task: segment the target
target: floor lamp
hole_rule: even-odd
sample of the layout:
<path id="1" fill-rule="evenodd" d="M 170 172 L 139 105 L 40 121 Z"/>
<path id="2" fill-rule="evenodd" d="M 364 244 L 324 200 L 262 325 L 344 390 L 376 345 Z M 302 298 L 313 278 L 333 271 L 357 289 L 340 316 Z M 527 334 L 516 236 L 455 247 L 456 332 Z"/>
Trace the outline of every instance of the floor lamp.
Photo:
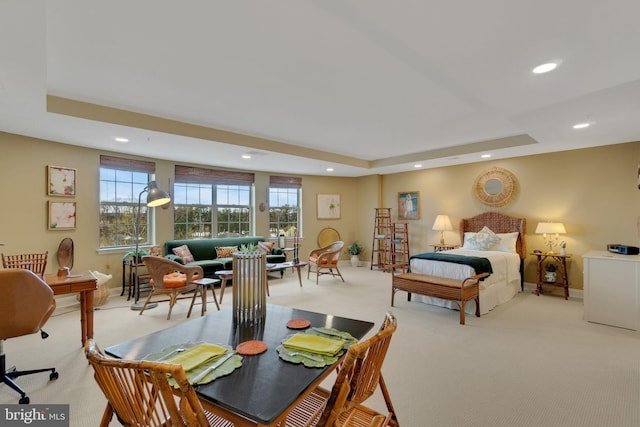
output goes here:
<path id="1" fill-rule="evenodd" d="M 171 198 L 169 194 L 158 187 L 156 181 L 150 181 L 146 187 L 139 193 L 138 203 L 137 218 L 135 232 L 136 242 L 134 256 L 135 270 L 135 278 L 134 287 L 135 301 L 131 308 L 133 310 L 141 310 L 144 304 L 138 301 L 139 287 L 138 279 L 139 249 L 141 209 L 141 205 L 142 195 L 147 192 L 147 196 L 146 207 L 157 207 L 162 206 L 170 202 Z M 146 309 L 154 308 L 159 304 L 155 302 L 147 304 Z"/>

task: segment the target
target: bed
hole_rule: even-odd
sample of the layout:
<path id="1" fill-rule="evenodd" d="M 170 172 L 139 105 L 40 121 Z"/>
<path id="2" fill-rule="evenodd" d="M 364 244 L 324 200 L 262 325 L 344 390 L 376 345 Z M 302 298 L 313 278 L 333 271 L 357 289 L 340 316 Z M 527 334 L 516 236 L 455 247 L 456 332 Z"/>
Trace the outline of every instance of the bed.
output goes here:
<path id="1" fill-rule="evenodd" d="M 485 314 L 497 306 L 509 301 L 523 289 L 523 267 L 526 254 L 526 219 L 511 216 L 497 212 L 486 212 L 470 218 L 462 219 L 460 223 L 460 233 L 463 244 L 461 248 L 441 252 L 434 255 L 449 254 L 486 258 L 491 262 L 492 274 L 479 283 L 480 305 L 480 315 Z M 475 270 L 467 265 L 437 260 L 421 259 L 421 254 L 410 258 L 410 271 L 414 273 L 462 280 L 475 274 Z M 416 294 L 411 300 L 459 310 L 461 306 L 457 302 Z M 477 311 L 475 301 L 470 301 L 465 308 L 466 313 L 473 314 Z M 499 240 L 487 233 L 486 226 Z"/>

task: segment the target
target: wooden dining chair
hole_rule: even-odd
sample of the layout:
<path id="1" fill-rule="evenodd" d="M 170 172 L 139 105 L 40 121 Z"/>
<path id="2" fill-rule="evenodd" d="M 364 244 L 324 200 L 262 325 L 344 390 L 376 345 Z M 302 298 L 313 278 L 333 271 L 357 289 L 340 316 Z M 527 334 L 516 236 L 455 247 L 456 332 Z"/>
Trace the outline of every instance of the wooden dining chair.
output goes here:
<path id="1" fill-rule="evenodd" d="M 344 246 L 344 241 L 336 241 L 327 246 L 313 250 L 309 253 L 308 270 L 307 278 L 309 279 L 310 273 L 316 273 L 316 283 L 318 284 L 319 275 L 329 274 L 334 277 L 339 276 L 344 283 L 344 279 L 342 276 L 338 267 L 338 262 L 340 254 Z"/>
<path id="2" fill-rule="evenodd" d="M 382 376 L 381 368 L 389 346 L 391 338 L 397 327 L 396 317 L 388 311 L 378 332 L 368 339 L 351 346 L 339 367 L 336 379 L 331 391 L 318 387 L 300 402 L 287 416 L 284 426 L 291 427 L 360 427 L 383 426 L 399 426 L 389 393 Z M 361 404 L 372 395 L 379 386 L 388 410 L 387 414 L 382 414 Z"/>
<path id="3" fill-rule="evenodd" d="M 199 266 L 186 266 L 166 258 L 155 256 L 144 256 L 142 259 L 151 277 L 150 281 L 152 288 L 139 314 L 143 313 L 151 299 L 155 295 L 168 295 L 170 304 L 167 319 L 168 321 L 171 315 L 172 309 L 176 302 L 179 295 L 189 292 L 194 291 L 189 311 L 187 317 L 189 317 L 199 291 L 205 293 L 205 289 L 192 281 L 204 277 L 202 268 Z M 183 278 L 175 282 L 167 277 L 176 272 L 183 273 Z M 219 306 L 214 293 L 214 301 L 219 310 Z"/>
<path id="4" fill-rule="evenodd" d="M 23 254 L 9 255 L 1 254 L 3 267 L 6 268 L 13 268 L 26 269 L 32 271 L 42 278 L 44 277 L 48 256 L 48 250 L 44 253 Z"/>
<path id="5" fill-rule="evenodd" d="M 127 426 L 146 426 L 150 427 L 161 426 L 206 426 L 233 427 L 233 423 L 205 410 L 193 388 L 189 383 L 182 365 L 161 362 L 139 361 L 108 358 L 99 349 L 93 340 L 89 340 L 85 347 L 85 356 L 94 370 L 94 378 L 107 399 L 107 403 L 100 426 L 108 427 L 114 413 L 121 424 Z M 176 388 L 171 386 L 168 379 L 169 374 L 176 382 Z"/>

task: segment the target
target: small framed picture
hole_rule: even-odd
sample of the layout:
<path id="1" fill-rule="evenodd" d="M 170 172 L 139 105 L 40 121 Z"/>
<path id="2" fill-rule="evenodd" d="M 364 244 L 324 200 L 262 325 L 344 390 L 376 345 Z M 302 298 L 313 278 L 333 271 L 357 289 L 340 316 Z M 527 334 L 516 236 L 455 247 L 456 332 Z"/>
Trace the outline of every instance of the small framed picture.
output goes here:
<path id="1" fill-rule="evenodd" d="M 414 191 L 412 192 L 402 192 L 398 193 L 398 218 L 401 220 L 413 220 L 420 219 L 420 209 L 419 192 Z"/>
<path id="2" fill-rule="evenodd" d="M 61 202 L 49 201 L 48 211 L 48 230 L 68 230 L 76 228 L 76 202 Z"/>
<path id="3" fill-rule="evenodd" d="M 47 185 L 47 195 L 52 196 L 65 196 L 72 197 L 76 195 L 76 169 L 72 168 L 59 167 L 55 166 L 47 166 L 47 173 L 48 180 Z"/>
<path id="4" fill-rule="evenodd" d="M 340 219 L 341 215 L 340 204 L 340 194 L 317 194 L 317 219 Z"/>

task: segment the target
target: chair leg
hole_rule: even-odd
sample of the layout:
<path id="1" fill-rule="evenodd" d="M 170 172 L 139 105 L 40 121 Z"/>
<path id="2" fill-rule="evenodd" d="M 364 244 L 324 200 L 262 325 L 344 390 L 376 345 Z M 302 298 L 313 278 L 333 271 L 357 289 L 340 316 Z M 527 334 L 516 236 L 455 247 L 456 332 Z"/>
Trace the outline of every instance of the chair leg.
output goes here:
<path id="1" fill-rule="evenodd" d="M 149 303 L 151 299 L 154 294 L 153 289 L 149 294 L 143 305 L 142 309 L 140 310 L 139 315 L 143 315 L 142 314 L 146 308 L 148 303 Z"/>
<path id="2" fill-rule="evenodd" d="M 344 279 L 336 263 L 335 268 L 336 270 L 338 275 L 344 283 Z"/>
<path id="3" fill-rule="evenodd" d="M 169 304 L 169 309 L 167 317 L 167 320 L 170 320 L 170 318 L 172 310 L 173 307 L 176 302 L 177 296 L 174 292 L 170 296 Z"/>
<path id="4" fill-rule="evenodd" d="M 3 352 L 0 356 L 0 382 L 6 384 L 20 395 L 19 404 L 29 404 L 29 398 L 24 390 L 21 389 L 12 379 L 26 375 L 44 372 L 51 371 L 49 376 L 50 380 L 54 380 L 58 378 L 58 374 L 54 368 L 43 368 L 30 370 L 20 371 L 15 370 L 7 372 L 6 367 L 6 356 Z"/>

